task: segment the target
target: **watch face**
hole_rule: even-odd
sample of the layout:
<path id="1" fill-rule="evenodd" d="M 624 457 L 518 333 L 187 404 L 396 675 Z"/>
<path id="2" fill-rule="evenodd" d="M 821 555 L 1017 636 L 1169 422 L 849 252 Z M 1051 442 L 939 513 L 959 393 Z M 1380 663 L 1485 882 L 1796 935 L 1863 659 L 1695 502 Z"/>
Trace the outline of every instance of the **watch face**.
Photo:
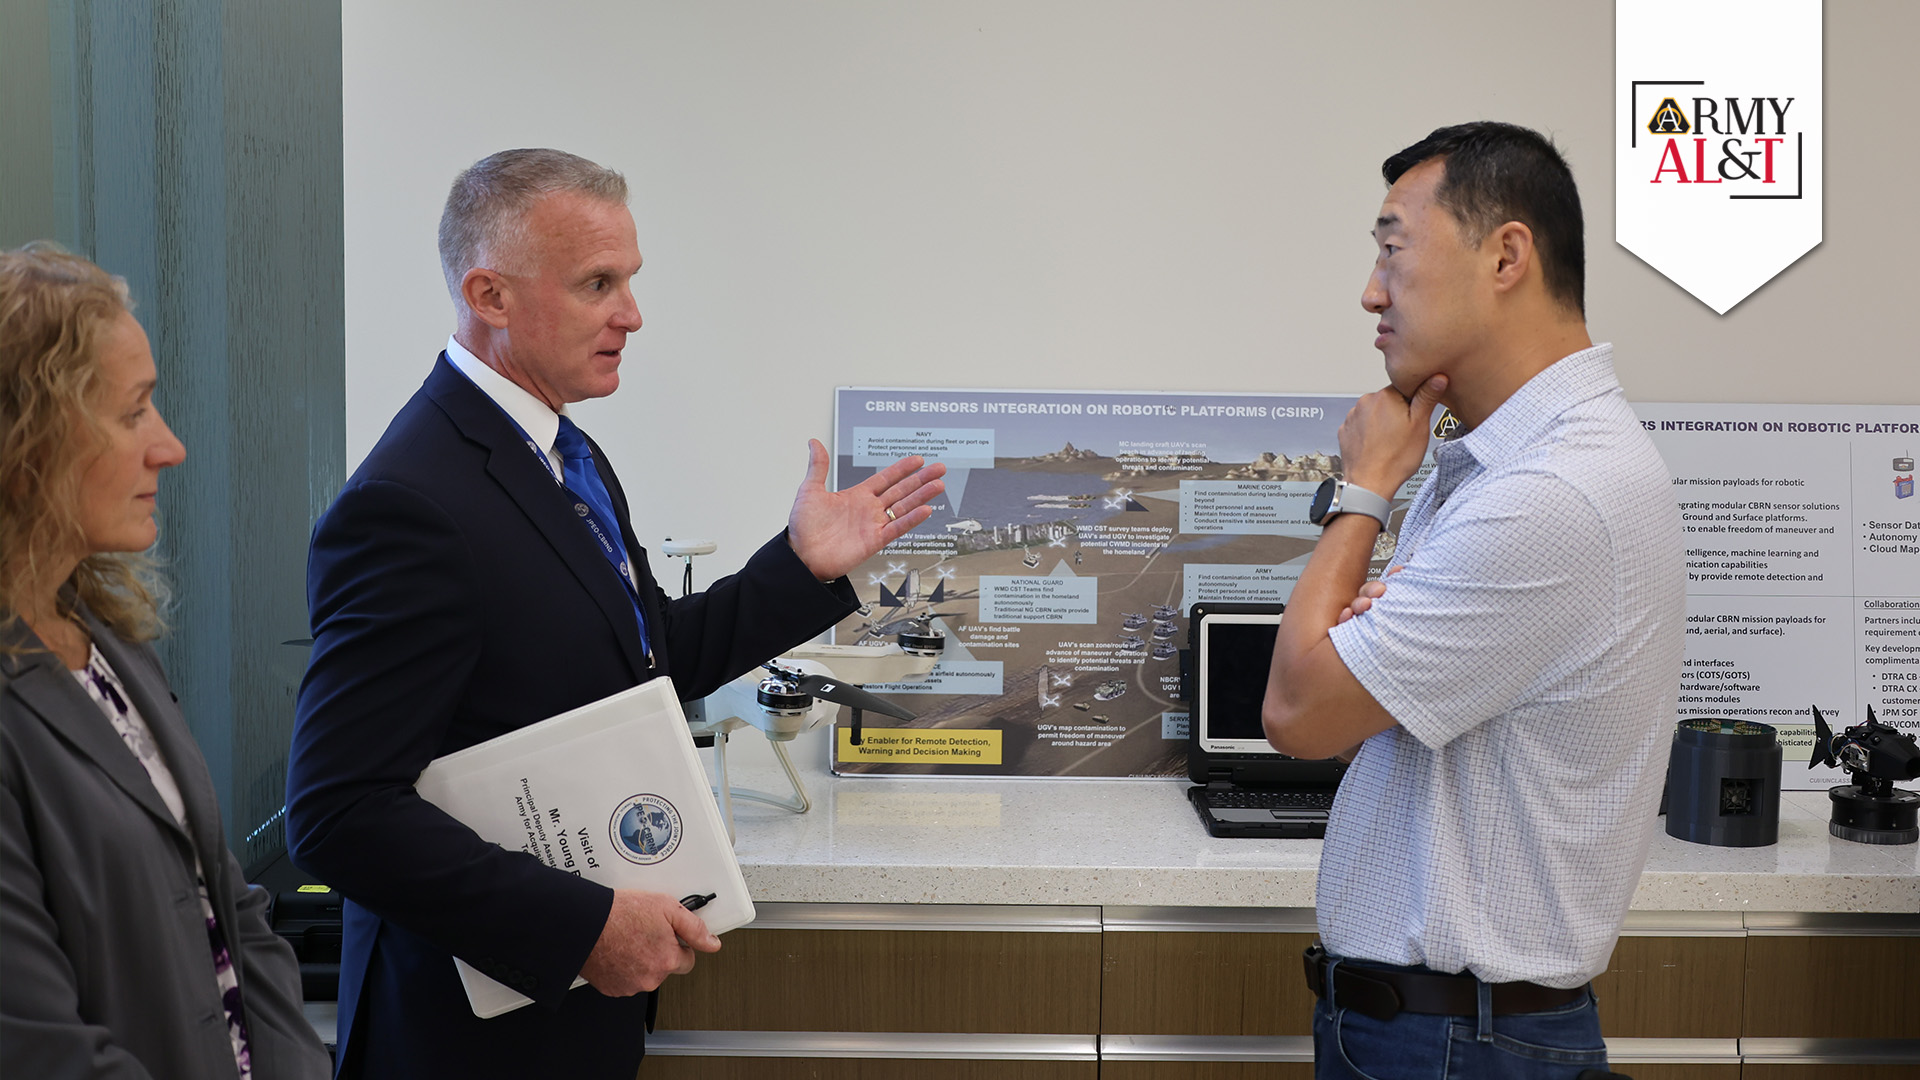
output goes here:
<path id="1" fill-rule="evenodd" d="M 1312 524 L 1321 525 L 1334 500 L 1338 482 L 1331 478 L 1323 481 L 1316 491 L 1310 507 L 1309 519 Z"/>

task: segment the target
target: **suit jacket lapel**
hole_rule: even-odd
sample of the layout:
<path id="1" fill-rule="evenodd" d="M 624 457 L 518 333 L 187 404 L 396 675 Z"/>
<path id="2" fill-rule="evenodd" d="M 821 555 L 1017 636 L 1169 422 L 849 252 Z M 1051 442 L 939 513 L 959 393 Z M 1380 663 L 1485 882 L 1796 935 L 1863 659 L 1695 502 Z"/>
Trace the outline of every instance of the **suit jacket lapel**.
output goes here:
<path id="1" fill-rule="evenodd" d="M 614 631 L 636 679 L 647 667 L 631 600 L 621 580 L 585 527 L 578 521 L 565 494 L 505 414 L 488 396 L 450 364 L 443 352 L 426 382 L 429 394 L 467 438 L 489 451 L 487 472 L 522 510 L 596 603 Z"/>
<path id="2" fill-rule="evenodd" d="M 80 610 L 102 655 L 117 674 L 134 707 L 138 709 L 176 782 L 188 820 L 187 833 L 198 859 L 200 873 L 229 949 L 237 955 L 240 945 L 236 899 L 228 875 L 228 854 L 216 797 L 203 752 L 193 737 L 177 701 L 149 652 L 121 640 L 82 606 Z M 244 994 L 247 981 L 244 964 L 234 963 L 234 972 Z M 164 821 L 177 827 L 177 823 L 156 792 Z"/>
<path id="3" fill-rule="evenodd" d="M 174 818 L 143 767 L 112 726 L 97 704 L 53 653 L 42 651 L 28 654 L 0 655 L 14 694 L 63 739 L 94 764 L 137 803 L 184 839 L 191 839 Z M 89 615 L 88 624 L 111 664 L 106 638 Z M 127 681 L 123 667 L 115 664 L 115 672 Z"/>
<path id="4" fill-rule="evenodd" d="M 100 651 L 119 678 L 134 706 L 145 720 L 165 763 L 173 774 L 188 817 L 189 833 L 211 883 L 214 870 L 213 862 L 225 850 L 225 837 L 220 835 L 218 807 L 205 758 L 192 736 L 177 702 L 157 669 L 142 651 L 118 638 L 83 607 L 81 611 Z M 172 821 L 171 811 L 165 811 L 167 819 Z"/>

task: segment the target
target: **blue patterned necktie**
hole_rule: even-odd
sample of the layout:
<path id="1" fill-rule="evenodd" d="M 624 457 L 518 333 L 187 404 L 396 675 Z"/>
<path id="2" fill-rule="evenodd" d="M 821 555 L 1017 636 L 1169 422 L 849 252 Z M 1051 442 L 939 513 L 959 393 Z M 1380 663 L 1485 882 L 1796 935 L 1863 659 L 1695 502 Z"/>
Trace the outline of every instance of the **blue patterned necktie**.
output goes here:
<path id="1" fill-rule="evenodd" d="M 632 601 L 639 628 L 643 652 L 650 656 L 645 616 L 639 605 L 637 579 L 621 537 L 610 497 L 598 473 L 591 448 L 585 436 L 569 417 L 561 414 L 554 447 L 562 458 L 565 488 L 575 501 L 574 510 L 593 534 L 602 552 L 618 573 Z"/>

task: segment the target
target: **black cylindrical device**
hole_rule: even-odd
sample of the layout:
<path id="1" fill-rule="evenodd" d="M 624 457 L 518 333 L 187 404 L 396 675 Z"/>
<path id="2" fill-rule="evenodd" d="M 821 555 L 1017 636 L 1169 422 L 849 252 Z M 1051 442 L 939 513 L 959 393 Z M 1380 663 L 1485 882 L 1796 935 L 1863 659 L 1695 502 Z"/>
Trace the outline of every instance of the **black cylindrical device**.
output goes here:
<path id="1" fill-rule="evenodd" d="M 1752 721 L 1716 718 L 1690 718 L 1678 722 L 1669 756 L 1667 834 L 1685 841 L 1716 846 L 1745 847 L 1772 845 L 1778 841 L 1782 752 L 1773 727 Z"/>

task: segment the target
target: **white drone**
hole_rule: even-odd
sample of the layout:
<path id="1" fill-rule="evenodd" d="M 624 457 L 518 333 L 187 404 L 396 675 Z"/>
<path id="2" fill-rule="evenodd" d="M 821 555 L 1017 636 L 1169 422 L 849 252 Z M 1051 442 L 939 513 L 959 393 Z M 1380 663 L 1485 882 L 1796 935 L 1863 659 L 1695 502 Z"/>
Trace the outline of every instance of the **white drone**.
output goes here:
<path id="1" fill-rule="evenodd" d="M 784 745 L 801 733 L 828 721 L 842 704 L 851 708 L 851 741 L 858 746 L 863 712 L 872 712 L 912 721 L 915 714 L 863 689 L 863 684 L 919 681 L 925 678 L 939 659 L 945 643 L 944 632 L 932 626 L 929 612 L 899 634 L 896 642 L 883 645 L 803 644 L 731 681 L 700 701 L 684 703 L 692 735 L 713 737 L 717 782 L 714 789 L 733 839 L 732 801 L 737 798 L 805 814 L 812 806 Z M 730 734 L 746 727 L 756 727 L 766 736 L 794 791 L 789 797 L 729 786 L 726 749 Z M 713 552 L 716 546 L 711 541 L 668 541 L 660 547 L 664 554 L 688 559 L 684 590 L 691 591 L 691 558 Z"/>

